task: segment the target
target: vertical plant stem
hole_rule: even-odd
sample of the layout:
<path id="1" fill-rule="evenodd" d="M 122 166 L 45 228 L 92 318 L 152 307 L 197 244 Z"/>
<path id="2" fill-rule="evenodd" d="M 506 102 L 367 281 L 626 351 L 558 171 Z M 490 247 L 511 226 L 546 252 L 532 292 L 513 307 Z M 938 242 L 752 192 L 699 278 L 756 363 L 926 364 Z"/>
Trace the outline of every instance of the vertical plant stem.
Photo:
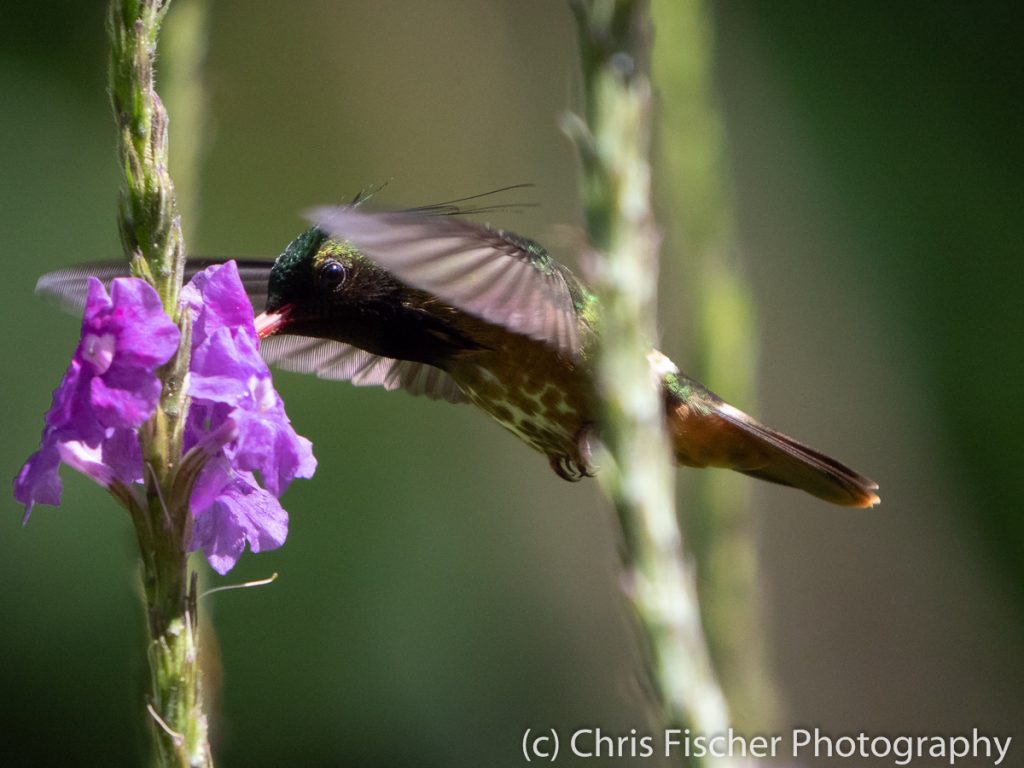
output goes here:
<path id="1" fill-rule="evenodd" d="M 647 355 L 656 339 L 655 313 L 659 241 L 651 206 L 649 149 L 651 128 L 650 35 L 646 3 L 639 0 L 575 0 L 572 5 L 578 23 L 587 121 L 569 117 L 565 126 L 576 142 L 582 158 L 582 185 L 589 240 L 594 253 L 593 279 L 601 302 L 601 346 L 598 358 L 599 385 L 604 404 L 603 439 L 615 464 L 600 475 L 615 505 L 624 530 L 630 595 L 650 645 L 654 679 L 670 724 L 708 734 L 728 728 L 726 706 L 711 665 L 701 625 L 692 564 L 687 560 L 676 518 L 674 476 L 668 439 L 665 433 L 662 394 Z"/>
<path id="2" fill-rule="evenodd" d="M 659 165 L 666 208 L 674 212 L 667 225 L 667 236 L 675 251 L 685 254 L 685 272 L 695 308 L 690 326 L 697 358 L 696 373 L 732 402 L 752 405 L 756 387 L 756 306 L 737 253 L 734 208 L 727 183 L 725 131 L 713 84 L 713 33 L 710 4 L 697 1 L 652 0 L 652 12 L 659 34 L 655 42 L 652 65 L 659 94 Z M 697 566 L 702 614 L 711 651 L 732 711 L 734 724 L 746 730 L 770 729 L 777 696 L 765 662 L 766 652 L 758 607 L 757 555 L 750 517 L 751 484 L 731 472 L 689 473 L 687 500 L 681 516 Z"/>
<path id="3" fill-rule="evenodd" d="M 187 315 L 179 311 L 178 299 L 184 270 L 184 247 L 173 187 L 168 171 L 168 117 L 155 88 L 153 72 L 159 30 L 170 0 L 111 0 L 108 23 L 111 44 L 110 95 L 119 137 L 119 154 L 125 179 L 118 212 L 122 243 L 134 273 L 152 282 L 166 311 L 183 331 L 179 351 L 160 373 L 164 383 L 158 410 L 142 430 L 142 455 L 146 470 L 146 506 L 131 509 L 143 562 L 143 585 L 147 608 L 152 689 L 147 709 L 154 743 L 154 763 L 159 766 L 212 766 L 201 694 L 196 638 L 197 628 L 195 579 L 188 576 L 186 554 L 192 528 L 187 493 L 175 492 L 175 474 L 181 460 L 182 432 L 188 401 L 184 385 L 190 345 Z"/>

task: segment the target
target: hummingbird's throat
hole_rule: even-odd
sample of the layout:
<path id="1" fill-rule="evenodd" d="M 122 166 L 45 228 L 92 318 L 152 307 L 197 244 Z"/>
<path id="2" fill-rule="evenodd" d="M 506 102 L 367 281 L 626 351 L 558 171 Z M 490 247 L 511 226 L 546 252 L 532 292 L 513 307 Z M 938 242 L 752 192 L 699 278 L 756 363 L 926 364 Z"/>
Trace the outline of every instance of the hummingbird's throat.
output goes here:
<path id="1" fill-rule="evenodd" d="M 279 310 L 271 311 L 265 311 L 256 316 L 254 320 L 256 331 L 260 339 L 266 338 L 276 333 L 288 324 L 289 318 L 294 308 L 291 304 L 282 306 Z"/>

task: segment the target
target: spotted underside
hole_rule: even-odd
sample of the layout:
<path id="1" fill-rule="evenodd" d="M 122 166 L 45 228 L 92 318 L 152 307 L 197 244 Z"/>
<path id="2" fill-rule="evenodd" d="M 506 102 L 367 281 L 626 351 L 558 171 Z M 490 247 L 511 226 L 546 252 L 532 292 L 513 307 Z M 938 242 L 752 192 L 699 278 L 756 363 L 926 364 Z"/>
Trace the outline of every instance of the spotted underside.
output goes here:
<path id="1" fill-rule="evenodd" d="M 504 427 L 532 447 L 549 457 L 553 469 L 566 480 L 577 480 L 592 474 L 587 437 L 593 425 L 594 399 L 589 378 L 577 362 L 570 362 L 544 344 L 521 336 L 506 334 L 496 346 L 468 354 L 453 362 L 448 372 L 467 397 Z"/>

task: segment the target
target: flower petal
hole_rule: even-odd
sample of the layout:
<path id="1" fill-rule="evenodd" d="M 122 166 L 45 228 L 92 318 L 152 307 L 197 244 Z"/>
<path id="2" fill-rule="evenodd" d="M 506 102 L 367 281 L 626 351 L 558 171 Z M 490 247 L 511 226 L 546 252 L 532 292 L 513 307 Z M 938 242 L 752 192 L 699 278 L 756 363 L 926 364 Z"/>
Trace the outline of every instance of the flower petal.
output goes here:
<path id="1" fill-rule="evenodd" d="M 103 463 L 103 451 L 101 446 L 91 447 L 80 441 L 57 442 L 57 450 L 62 462 L 91 478 L 103 487 L 109 487 L 114 479 L 114 473 L 112 469 Z"/>
<path id="2" fill-rule="evenodd" d="M 255 345 L 257 338 L 254 325 L 254 312 L 240 279 L 237 266 L 233 260 L 223 264 L 212 266 L 198 273 L 182 290 L 182 302 L 193 311 L 194 320 L 192 332 L 195 346 L 201 344 L 220 328 L 234 329 L 250 337 Z"/>
<path id="3" fill-rule="evenodd" d="M 239 405 L 252 398 L 250 380 L 264 376 L 269 377 L 269 371 L 259 354 L 255 343 L 245 334 L 226 327 L 219 327 L 201 343 L 194 344 L 190 365 L 190 394 L 194 398 Z"/>
<path id="4" fill-rule="evenodd" d="M 252 474 L 231 471 L 221 472 L 222 465 L 214 470 L 213 476 L 197 481 L 197 490 L 202 499 L 209 499 L 209 489 L 224 481 L 214 501 L 204 510 L 196 515 L 190 551 L 202 549 L 213 569 L 223 575 L 233 568 L 247 544 L 254 553 L 281 547 L 287 536 L 288 516 L 275 497 L 257 485 Z M 207 484 L 205 488 L 200 488 L 200 482 Z"/>
<path id="5" fill-rule="evenodd" d="M 104 331 L 114 333 L 117 345 L 116 356 L 125 366 L 143 369 L 152 370 L 168 361 L 177 349 L 181 335 L 177 327 L 164 311 L 158 294 L 147 282 L 136 278 L 119 278 L 112 281 L 111 296 L 112 307 L 104 319 Z"/>
<path id="6" fill-rule="evenodd" d="M 126 484 L 143 481 L 143 467 L 141 449 L 138 432 L 130 429 L 114 429 L 109 431 L 108 435 L 101 445 L 102 462 L 112 471 L 114 477 Z"/>
<path id="7" fill-rule="evenodd" d="M 62 489 L 62 483 L 58 473 L 60 457 L 55 440 L 48 439 L 45 433 L 39 450 L 30 456 L 14 480 L 14 498 L 26 506 L 22 522 L 27 522 L 35 503 L 59 506 Z"/>
<path id="8" fill-rule="evenodd" d="M 79 344 L 59 386 L 54 391 L 39 449 L 25 464 L 15 481 L 14 497 L 26 505 L 26 518 L 35 503 L 60 504 L 61 483 L 56 469 L 62 460 L 107 487 L 114 477 L 128 483 L 141 479 L 141 456 L 136 429 L 150 417 L 157 406 L 162 385 L 155 371 L 173 356 L 180 341 L 180 331 L 165 313 L 154 289 L 139 278 L 114 279 L 110 296 L 98 279 L 90 278 Z"/>
<path id="9" fill-rule="evenodd" d="M 280 545 L 287 531 L 287 516 L 276 500 L 295 477 L 311 477 L 317 464 L 309 441 L 297 435 L 272 384 L 270 371 L 260 355 L 249 303 L 234 263 L 204 269 L 183 291 L 183 300 L 193 311 L 193 348 L 190 363 L 190 392 L 192 404 L 186 429 L 186 448 L 202 445 L 228 420 L 236 427 L 229 440 L 198 477 L 189 504 L 195 518 L 194 546 L 205 550 L 214 568 L 222 572 L 233 566 L 247 541 L 253 551 Z M 258 485 L 253 473 L 258 473 L 266 490 Z"/>
<path id="10" fill-rule="evenodd" d="M 138 375 L 137 371 L 120 368 L 109 371 L 107 375 L 93 378 L 90 384 L 89 402 L 94 410 L 92 415 L 105 427 L 135 428 L 140 426 L 153 414 L 159 401 L 161 390 L 161 382 L 153 375 Z"/>

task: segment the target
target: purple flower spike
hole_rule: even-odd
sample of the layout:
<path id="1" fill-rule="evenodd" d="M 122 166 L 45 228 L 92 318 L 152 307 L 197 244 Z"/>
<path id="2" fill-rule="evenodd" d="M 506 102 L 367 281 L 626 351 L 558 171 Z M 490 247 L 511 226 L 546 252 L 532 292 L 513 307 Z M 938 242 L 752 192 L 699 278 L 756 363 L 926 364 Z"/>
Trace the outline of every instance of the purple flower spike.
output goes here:
<path id="1" fill-rule="evenodd" d="M 96 278 L 90 278 L 80 341 L 68 369 L 53 396 L 39 450 L 29 458 L 14 482 L 14 497 L 26 506 L 26 521 L 35 503 L 59 505 L 62 486 L 57 470 L 62 461 L 107 487 L 116 479 L 128 484 L 142 478 L 141 457 L 136 430 L 155 411 L 162 385 L 154 370 L 168 361 L 178 347 L 180 331 L 164 312 L 157 293 L 142 280 L 132 278 L 114 279 L 110 296 Z"/>
<path id="2" fill-rule="evenodd" d="M 193 317 L 188 386 L 190 404 L 185 426 L 183 449 L 198 463 L 189 464 L 199 471 L 188 505 L 194 519 L 189 550 L 203 549 L 212 567 L 223 575 L 234 566 L 247 545 L 254 553 L 280 547 L 287 535 L 289 517 L 277 500 L 295 477 L 311 477 L 317 465 L 309 441 L 294 432 L 259 350 L 252 309 L 233 261 L 201 271 L 182 291 L 182 301 Z M 80 342 L 48 412 L 40 448 L 25 464 L 14 483 L 14 497 L 26 505 L 26 519 L 35 503 L 59 504 L 62 489 L 58 469 L 63 462 L 109 488 L 116 480 L 128 485 L 142 480 L 142 462 L 138 430 L 158 406 L 162 383 L 155 371 L 172 357 L 180 341 L 180 331 L 164 313 L 156 292 L 141 279 L 114 279 L 109 297 L 99 281 L 91 277 Z"/>
<path id="3" fill-rule="evenodd" d="M 311 477 L 317 465 L 309 441 L 296 434 L 272 385 L 270 372 L 258 351 L 258 339 L 253 322 L 253 311 L 233 261 L 204 270 L 182 291 L 182 300 L 193 312 L 193 345 L 190 366 L 190 393 L 192 404 L 185 432 L 186 449 L 208 443 L 211 434 L 221 430 L 229 419 L 234 425 L 232 437 L 202 471 L 189 504 L 195 518 L 191 549 L 203 549 L 212 567 L 222 574 L 233 567 L 246 544 L 255 552 L 280 547 L 287 533 L 287 514 L 276 500 L 296 477 Z M 265 489 L 257 485 L 254 473 L 258 472 Z"/>

